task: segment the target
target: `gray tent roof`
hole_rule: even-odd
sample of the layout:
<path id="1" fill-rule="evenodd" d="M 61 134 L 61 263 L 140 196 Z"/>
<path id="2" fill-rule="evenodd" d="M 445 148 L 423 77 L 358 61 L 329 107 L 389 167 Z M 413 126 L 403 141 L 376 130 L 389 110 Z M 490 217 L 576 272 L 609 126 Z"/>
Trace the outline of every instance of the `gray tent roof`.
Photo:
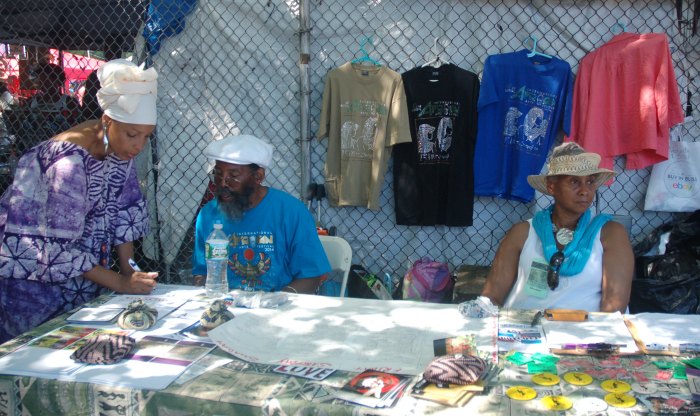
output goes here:
<path id="1" fill-rule="evenodd" d="M 0 0 L 0 42 L 5 43 L 52 47 L 66 50 L 81 49 L 102 50 L 116 48 L 127 50 L 132 48 L 134 39 L 141 25 L 149 0 Z"/>

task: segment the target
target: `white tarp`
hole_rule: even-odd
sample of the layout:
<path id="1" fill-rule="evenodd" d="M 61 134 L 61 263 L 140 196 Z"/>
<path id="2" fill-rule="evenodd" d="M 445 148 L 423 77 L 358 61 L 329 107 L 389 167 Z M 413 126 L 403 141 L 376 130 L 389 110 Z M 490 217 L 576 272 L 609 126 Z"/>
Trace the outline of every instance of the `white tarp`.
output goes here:
<path id="1" fill-rule="evenodd" d="M 277 146 L 273 167 L 267 171 L 266 183 L 300 196 L 299 97 L 298 5 L 287 2 L 231 1 L 200 0 L 181 35 L 165 40 L 161 50 L 154 58 L 154 65 L 160 73 L 158 144 L 158 195 L 149 194 L 150 203 L 158 205 L 158 222 L 165 261 L 171 264 L 192 221 L 206 185 L 207 162 L 200 152 L 212 140 L 236 133 L 257 134 Z M 576 73 L 580 59 L 613 37 L 612 29 L 618 21 L 634 32 L 669 32 L 683 103 L 689 76 L 699 83 L 698 68 L 691 68 L 682 53 L 692 55 L 691 62 L 699 63 L 697 45 L 679 45 L 674 2 L 655 0 L 640 2 L 568 2 L 522 1 L 432 2 L 329 0 L 311 3 L 310 117 L 312 131 L 316 131 L 324 79 L 328 70 L 360 56 L 358 46 L 363 36 L 372 36 L 375 47 L 367 46 L 369 54 L 400 73 L 434 59 L 432 48 L 436 37 L 444 50 L 442 56 L 458 66 L 480 74 L 487 55 L 532 47 L 526 40 L 531 33 L 539 36 L 538 49 L 568 61 Z M 340 234 L 349 241 L 365 266 L 372 270 L 405 270 L 407 259 L 406 247 L 454 264 L 481 262 L 484 252 L 492 256 L 506 227 L 518 218 L 527 218 L 550 201 L 540 195 L 536 204 L 522 204 L 490 198 L 477 198 L 473 228 L 424 227 L 396 227 L 394 218 L 391 171 L 380 198 L 381 210 L 376 212 L 362 208 L 324 209 L 324 224 L 337 226 Z M 612 187 L 601 190 L 607 212 L 641 216 L 645 175 L 636 171 L 622 172 Z M 321 183 L 326 142 L 311 142 L 311 180 Z M 158 258 L 152 236 L 146 241 L 147 255 Z"/>

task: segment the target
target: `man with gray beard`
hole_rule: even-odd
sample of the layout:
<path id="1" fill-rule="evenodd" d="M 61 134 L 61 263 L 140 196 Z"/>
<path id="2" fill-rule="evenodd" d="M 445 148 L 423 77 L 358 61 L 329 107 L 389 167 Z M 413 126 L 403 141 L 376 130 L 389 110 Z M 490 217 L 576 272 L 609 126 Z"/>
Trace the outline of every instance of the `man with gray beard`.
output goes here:
<path id="1" fill-rule="evenodd" d="M 209 176 L 215 187 L 215 198 L 202 207 L 196 221 L 193 261 L 193 274 L 196 284 L 204 284 L 206 275 L 205 242 L 215 223 L 221 223 L 229 241 L 229 256 L 227 276 L 230 289 L 274 291 L 284 291 L 296 293 L 315 293 L 324 275 L 330 272 L 331 268 L 317 234 L 314 220 L 302 201 L 281 190 L 262 185 L 266 172 L 272 163 L 273 146 L 251 134 L 227 137 L 209 144 L 203 153 L 215 163 Z"/>

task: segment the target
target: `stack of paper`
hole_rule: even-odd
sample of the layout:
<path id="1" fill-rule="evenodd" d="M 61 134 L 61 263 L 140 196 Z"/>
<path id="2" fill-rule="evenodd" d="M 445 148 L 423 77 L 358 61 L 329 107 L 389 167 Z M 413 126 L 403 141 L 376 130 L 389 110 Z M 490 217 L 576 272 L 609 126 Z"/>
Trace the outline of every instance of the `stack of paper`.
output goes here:
<path id="1" fill-rule="evenodd" d="M 109 365 L 91 365 L 73 361 L 70 357 L 72 353 L 92 337 L 107 333 L 129 335 L 132 331 L 91 328 L 67 325 L 57 329 L 35 340 L 0 359 L 0 373 L 103 384 L 149 389 L 161 389 L 166 387 L 182 373 L 188 366 L 208 353 L 216 346 L 212 342 L 207 342 L 183 340 L 164 337 L 147 336 L 140 339 L 137 343 L 133 353 L 120 362 Z"/>
<path id="2" fill-rule="evenodd" d="M 621 313 L 589 313 L 588 320 L 580 322 L 542 320 L 542 326 L 544 330 L 549 348 L 568 349 L 572 346 L 582 346 L 596 344 L 608 344 L 617 347 L 621 353 L 630 353 L 638 351 L 635 341 L 625 323 Z"/>
<path id="3" fill-rule="evenodd" d="M 58 378 L 66 378 L 86 365 L 81 363 L 73 361 L 70 357 L 73 352 L 91 338 L 99 335 L 108 333 L 128 335 L 132 331 L 102 329 L 68 325 L 57 329 L 33 341 L 0 359 L 0 373 L 57 379 Z"/>
<path id="4" fill-rule="evenodd" d="M 412 395 L 417 398 L 434 402 L 453 407 L 462 407 L 468 403 L 471 398 L 475 395 L 483 392 L 484 388 L 483 382 L 480 381 L 470 385 L 453 385 L 451 384 L 446 387 L 439 387 L 432 383 L 420 383 L 413 388 Z"/>
<path id="5" fill-rule="evenodd" d="M 637 335 L 650 351 L 678 351 L 687 346 L 693 344 L 700 345 L 700 315 L 679 315 L 656 313 L 643 313 L 627 317 L 632 323 L 637 331 Z M 663 332 L 658 329 L 663 327 Z M 687 349 L 692 352 L 692 347 Z"/>
<path id="6" fill-rule="evenodd" d="M 113 323 L 119 315 L 125 309 L 120 307 L 83 307 L 68 317 L 66 321 L 70 323 L 101 324 L 106 324 Z"/>

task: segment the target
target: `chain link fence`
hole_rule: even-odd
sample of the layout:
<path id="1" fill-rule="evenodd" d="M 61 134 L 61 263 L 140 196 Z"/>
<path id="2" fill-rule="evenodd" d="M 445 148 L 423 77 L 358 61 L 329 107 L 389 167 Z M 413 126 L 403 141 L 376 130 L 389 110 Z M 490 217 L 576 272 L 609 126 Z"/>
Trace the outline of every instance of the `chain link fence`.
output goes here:
<path id="1" fill-rule="evenodd" d="M 463 1 L 427 0 L 416 2 L 375 0 L 227 1 L 201 0 L 197 2 L 68 0 L 12 2 L 0 1 L 0 39 L 3 43 L 2 77 L 16 99 L 3 119 L 15 124 L 12 114 L 23 112 L 37 88 L 32 69 L 40 61 L 51 61 L 66 70 L 65 94 L 77 97 L 86 110 L 52 113 L 76 120 L 90 116 L 88 75 L 94 70 L 92 61 L 131 55 L 159 70 L 159 126 L 150 146 L 137 159 L 151 210 L 151 233 L 139 246 L 139 262 L 161 272 L 164 282 L 187 282 L 194 221 L 197 209 L 206 198 L 208 163 L 201 152 L 210 141 L 231 134 L 255 134 L 272 142 L 277 147 L 273 165 L 265 182 L 303 199 L 309 183 L 322 183 L 327 141 L 315 139 L 326 72 L 361 55 L 359 47 L 363 39 L 370 38 L 367 53 L 390 69 L 402 73 L 438 57 L 481 76 L 487 56 L 532 47 L 530 36 L 538 38 L 537 49 L 567 61 L 575 74 L 581 59 L 622 31 L 667 33 L 683 103 L 696 118 L 700 105 L 700 43 L 693 29 L 692 3 L 654 0 L 628 1 Z M 500 241 L 512 224 L 528 218 L 552 202 L 542 194 L 529 204 L 493 198 L 475 198 L 473 227 L 432 227 L 395 225 L 392 168 L 390 161 L 377 211 L 356 207 L 333 208 L 324 200 L 308 202 L 320 225 L 333 229 L 353 246 L 354 260 L 373 272 L 403 275 L 409 263 L 424 255 L 448 262 L 454 268 L 462 264 L 489 265 Z M 645 191 L 651 169 L 624 170 L 624 159 L 617 159 L 615 170 L 621 172 L 611 187 L 600 188 L 595 203 L 596 210 L 613 214 L 628 227 L 635 243 L 659 225 L 672 219 L 673 214 L 643 211 Z M 691 120 L 680 127 L 689 138 L 700 138 L 700 124 Z M 21 146 L 23 133 L 8 126 L 3 134 Z M 13 152 L 3 146 L 1 163 L 12 164 Z M 150 26 L 151 39 L 140 36 Z"/>

